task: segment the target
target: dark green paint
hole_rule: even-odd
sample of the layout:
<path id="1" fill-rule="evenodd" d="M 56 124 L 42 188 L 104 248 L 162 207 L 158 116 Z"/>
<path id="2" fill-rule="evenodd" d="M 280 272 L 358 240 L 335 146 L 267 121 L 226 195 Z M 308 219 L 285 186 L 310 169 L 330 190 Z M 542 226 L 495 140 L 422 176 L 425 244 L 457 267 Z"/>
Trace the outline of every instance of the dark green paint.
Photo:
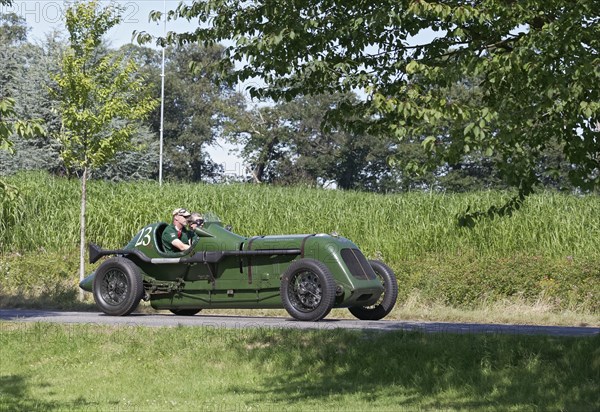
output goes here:
<path id="1" fill-rule="evenodd" d="M 346 238 L 324 234 L 280 235 L 244 237 L 227 230 L 215 216 L 207 219 L 202 229 L 197 229 L 198 238 L 188 251 L 179 253 L 164 253 L 157 249 L 156 242 L 160 240 L 160 230 L 164 223 L 153 223 L 140 230 L 123 250 L 137 249 L 150 259 L 165 258 L 188 258 L 200 252 L 247 252 L 259 250 L 300 250 L 300 254 L 289 255 L 281 254 L 254 256 L 226 256 L 215 263 L 155 263 L 143 261 L 134 255 L 126 255 L 139 266 L 144 275 L 144 288 L 154 309 L 253 308 L 283 308 L 279 290 L 281 275 L 293 261 L 303 258 L 315 259 L 325 264 L 333 276 L 338 290 L 334 307 L 368 306 L 376 302 L 384 290 L 380 281 L 376 279 L 359 279 L 352 275 L 341 257 L 341 250 L 346 248 L 359 249 L 356 245 Z M 82 289 L 92 293 L 94 272 L 79 284 Z M 360 296 L 371 295 L 369 299 L 357 301 Z"/>

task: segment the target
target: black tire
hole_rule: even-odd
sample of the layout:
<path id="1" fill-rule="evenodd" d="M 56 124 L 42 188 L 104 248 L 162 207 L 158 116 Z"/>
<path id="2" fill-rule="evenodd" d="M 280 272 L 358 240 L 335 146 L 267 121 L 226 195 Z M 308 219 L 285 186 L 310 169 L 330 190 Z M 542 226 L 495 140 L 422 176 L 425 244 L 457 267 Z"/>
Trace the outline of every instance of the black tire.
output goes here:
<path id="1" fill-rule="evenodd" d="M 113 257 L 102 263 L 96 272 L 93 285 L 93 292 L 95 301 L 98 306 L 105 314 L 115 316 L 124 316 L 129 314 L 136 309 L 144 293 L 143 285 L 143 281 L 140 268 L 131 261 L 125 258 L 119 257 Z"/>
<path id="2" fill-rule="evenodd" d="M 361 320 L 378 320 L 382 319 L 390 313 L 395 305 L 398 295 L 398 289 L 397 280 L 392 269 L 380 261 L 372 260 L 369 263 L 384 286 L 384 291 L 378 302 L 371 306 L 359 307 L 350 307 L 349 310 L 355 317 Z"/>
<path id="3" fill-rule="evenodd" d="M 317 321 L 325 317 L 330 312 L 334 305 L 336 284 L 330 271 L 323 263 L 312 259 L 301 259 L 293 262 L 283 274 L 280 287 L 280 293 L 283 305 L 286 310 L 293 318 L 303 321 Z"/>
<path id="4" fill-rule="evenodd" d="M 200 312 L 203 309 L 170 309 L 170 312 L 178 316 L 193 316 Z"/>

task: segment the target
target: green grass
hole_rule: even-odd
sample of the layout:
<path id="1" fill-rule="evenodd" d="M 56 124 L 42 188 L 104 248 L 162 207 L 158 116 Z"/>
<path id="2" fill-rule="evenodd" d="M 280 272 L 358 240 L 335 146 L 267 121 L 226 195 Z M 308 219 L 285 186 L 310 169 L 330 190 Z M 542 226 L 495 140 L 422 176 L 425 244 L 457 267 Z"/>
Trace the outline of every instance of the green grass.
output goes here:
<path id="1" fill-rule="evenodd" d="M 460 410 L 500 411 L 557 410 L 590 411 L 600 409 L 598 386 L 600 379 L 600 338 L 561 338 L 538 336 L 468 335 L 405 333 L 362 333 L 357 331 L 252 329 L 111 327 L 94 325 L 22 324 L 2 322 L 0 339 L 0 410 L 142 410 L 146 411 L 233 410 Z"/>
<path id="2" fill-rule="evenodd" d="M 600 196 L 572 196 L 555 193 L 540 193 L 527 199 L 522 209 L 509 218 L 484 220 L 473 229 L 458 228 L 456 216 L 468 209 L 483 210 L 510 197 L 509 193 L 485 192 L 462 194 L 429 194 L 419 192 L 395 195 L 384 195 L 356 192 L 332 191 L 299 187 L 288 188 L 254 185 L 165 184 L 162 188 L 152 182 L 118 183 L 90 181 L 88 191 L 88 238 L 106 247 L 119 247 L 128 242 L 141 227 L 149 222 L 170 219 L 169 211 L 180 205 L 196 211 L 214 211 L 240 234 L 250 236 L 261 234 L 337 232 L 353 240 L 369 255 L 379 254 L 387 261 L 394 263 L 431 254 L 444 255 L 471 254 L 484 257 L 507 257 L 520 254 L 558 258 L 600 258 L 597 241 L 600 237 Z M 10 177 L 7 181 L 20 189 L 21 195 L 17 206 L 3 202 L 2 207 L 13 219 L 6 217 L 0 225 L 0 251 L 7 252 L 36 250 L 41 247 L 50 250 L 70 250 L 79 244 L 79 181 L 52 177 L 42 173 L 27 173 Z"/>

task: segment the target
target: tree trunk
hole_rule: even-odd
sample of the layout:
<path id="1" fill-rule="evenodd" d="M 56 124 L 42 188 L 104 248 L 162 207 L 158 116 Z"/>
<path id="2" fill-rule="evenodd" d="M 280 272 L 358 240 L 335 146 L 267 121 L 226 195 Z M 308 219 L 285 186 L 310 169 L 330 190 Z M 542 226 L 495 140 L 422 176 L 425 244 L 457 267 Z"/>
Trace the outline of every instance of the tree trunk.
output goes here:
<path id="1" fill-rule="evenodd" d="M 262 149 L 257 163 L 252 172 L 256 183 L 260 183 L 264 181 L 265 176 L 264 176 L 268 163 L 273 156 L 274 147 L 279 143 L 279 139 L 273 136 Z"/>
<path id="2" fill-rule="evenodd" d="M 81 282 L 85 277 L 85 229 L 86 201 L 86 188 L 87 172 L 88 170 L 86 165 L 83 170 L 81 192 L 81 201 L 80 224 L 80 266 L 79 281 Z M 85 297 L 85 292 L 79 287 L 79 300 L 83 301 Z"/>

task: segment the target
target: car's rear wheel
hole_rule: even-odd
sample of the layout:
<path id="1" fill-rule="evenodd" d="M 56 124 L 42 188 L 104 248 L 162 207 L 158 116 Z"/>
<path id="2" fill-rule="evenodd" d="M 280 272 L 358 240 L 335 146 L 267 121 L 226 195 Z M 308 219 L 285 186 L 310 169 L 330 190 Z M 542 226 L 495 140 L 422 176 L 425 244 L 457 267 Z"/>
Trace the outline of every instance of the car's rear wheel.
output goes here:
<path id="1" fill-rule="evenodd" d="M 281 280 L 280 293 L 283 305 L 287 312 L 293 317 L 298 320 L 305 321 L 317 321 L 325 317 L 331 310 L 334 304 L 335 298 L 335 282 L 331 273 L 323 263 L 312 259 L 301 259 L 292 263 L 284 273 Z"/>
<path id="2" fill-rule="evenodd" d="M 398 289 L 397 280 L 392 269 L 380 261 L 373 260 L 369 261 L 378 279 L 383 283 L 384 291 L 379 299 L 374 305 L 361 307 L 350 307 L 349 310 L 356 318 L 363 320 L 380 320 L 389 314 L 395 305 L 398 295 Z"/>
<path id="3" fill-rule="evenodd" d="M 200 312 L 202 310 L 200 309 L 170 309 L 170 312 L 178 316 L 193 316 Z"/>
<path id="4" fill-rule="evenodd" d="M 115 257 L 107 260 L 96 270 L 93 286 L 93 292 L 95 301 L 99 308 L 106 314 L 116 316 L 121 316 L 128 315 L 136 309 L 143 295 L 143 282 L 141 271 L 138 266 L 128 259 L 120 257 Z"/>

